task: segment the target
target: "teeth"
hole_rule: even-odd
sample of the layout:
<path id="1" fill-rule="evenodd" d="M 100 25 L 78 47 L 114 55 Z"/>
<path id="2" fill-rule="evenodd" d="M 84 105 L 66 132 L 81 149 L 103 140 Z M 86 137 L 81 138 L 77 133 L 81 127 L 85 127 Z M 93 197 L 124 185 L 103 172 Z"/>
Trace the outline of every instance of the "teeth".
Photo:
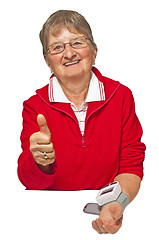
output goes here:
<path id="1" fill-rule="evenodd" d="M 79 62 L 79 61 L 80 60 L 69 63 L 66 63 L 63 65 L 68 66 L 75 64 Z"/>

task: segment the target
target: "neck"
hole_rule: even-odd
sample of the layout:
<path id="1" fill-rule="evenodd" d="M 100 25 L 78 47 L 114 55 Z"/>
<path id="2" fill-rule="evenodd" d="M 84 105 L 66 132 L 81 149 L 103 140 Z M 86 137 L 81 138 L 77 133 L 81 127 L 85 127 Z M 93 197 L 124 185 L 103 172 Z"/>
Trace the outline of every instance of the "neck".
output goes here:
<path id="1" fill-rule="evenodd" d="M 75 104 L 78 109 L 79 109 L 81 105 L 85 100 L 87 95 L 92 74 L 90 74 L 88 78 L 78 81 L 73 81 L 65 82 L 58 79 L 59 83 L 61 86 L 66 96 L 69 100 L 71 102 Z"/>

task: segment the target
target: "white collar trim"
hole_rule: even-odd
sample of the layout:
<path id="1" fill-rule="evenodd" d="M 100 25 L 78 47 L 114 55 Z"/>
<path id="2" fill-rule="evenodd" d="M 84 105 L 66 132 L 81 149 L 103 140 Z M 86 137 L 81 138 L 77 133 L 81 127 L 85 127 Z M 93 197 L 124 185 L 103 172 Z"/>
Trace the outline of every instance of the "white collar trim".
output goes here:
<path id="1" fill-rule="evenodd" d="M 95 74 L 92 71 L 92 76 L 89 87 L 87 96 L 85 102 L 104 101 L 105 99 L 105 94 L 104 87 L 103 83 L 99 81 Z M 50 102 L 56 102 L 71 103 L 66 96 L 63 91 L 56 77 L 54 76 L 50 79 L 49 90 L 49 98 Z"/>

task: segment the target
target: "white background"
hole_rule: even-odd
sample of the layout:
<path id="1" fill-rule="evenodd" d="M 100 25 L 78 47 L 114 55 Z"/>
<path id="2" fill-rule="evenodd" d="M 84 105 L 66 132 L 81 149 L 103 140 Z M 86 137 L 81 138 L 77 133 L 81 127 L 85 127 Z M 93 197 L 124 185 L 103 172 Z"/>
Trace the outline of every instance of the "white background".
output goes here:
<path id="1" fill-rule="evenodd" d="M 140 239 L 146 237 L 158 240 L 158 216 L 159 212 L 158 201 L 159 192 L 158 177 L 159 159 L 158 155 L 159 143 L 158 137 L 159 133 L 159 96 L 158 92 L 159 72 L 159 6 L 157 0 L 106 0 L 90 1 L 82 0 L 78 1 L 66 0 L 57 1 L 49 0 L 42 1 L 30 0 L 25 1 L 17 0 L 5 0 L 0 5 L 0 56 L 1 60 L 0 75 L 0 108 L 1 112 L 0 119 L 0 189 L 1 193 L 0 202 L 0 212 L 1 226 L 0 235 L 1 239 L 58 239 L 116 239 Z M 136 104 L 136 111 L 142 125 L 144 132 L 142 140 L 147 145 L 145 164 L 145 174 L 140 192 L 136 198 L 125 211 L 122 229 L 117 234 L 106 236 L 97 234 L 91 227 L 91 222 L 96 216 L 83 214 L 82 209 L 86 202 L 95 201 L 96 191 L 59 192 L 35 191 L 26 191 L 17 178 L 17 160 L 21 150 L 19 137 L 22 127 L 22 103 L 32 95 L 36 89 L 46 85 L 50 76 L 50 72 L 43 59 L 41 43 L 38 36 L 43 24 L 52 13 L 60 9 L 76 10 L 86 17 L 92 28 L 94 38 L 99 50 L 95 66 L 106 76 L 119 81 L 127 86 L 132 90 Z"/>

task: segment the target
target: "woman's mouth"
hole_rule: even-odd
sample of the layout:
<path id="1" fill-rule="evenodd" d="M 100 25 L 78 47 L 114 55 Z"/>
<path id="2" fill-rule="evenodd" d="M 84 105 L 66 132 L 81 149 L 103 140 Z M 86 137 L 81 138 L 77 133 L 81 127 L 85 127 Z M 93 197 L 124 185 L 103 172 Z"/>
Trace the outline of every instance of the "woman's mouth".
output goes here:
<path id="1" fill-rule="evenodd" d="M 65 66 L 71 66 L 76 64 L 80 62 L 80 60 L 76 60 L 78 61 L 68 62 L 63 65 Z"/>

